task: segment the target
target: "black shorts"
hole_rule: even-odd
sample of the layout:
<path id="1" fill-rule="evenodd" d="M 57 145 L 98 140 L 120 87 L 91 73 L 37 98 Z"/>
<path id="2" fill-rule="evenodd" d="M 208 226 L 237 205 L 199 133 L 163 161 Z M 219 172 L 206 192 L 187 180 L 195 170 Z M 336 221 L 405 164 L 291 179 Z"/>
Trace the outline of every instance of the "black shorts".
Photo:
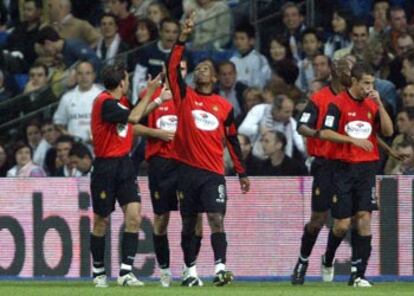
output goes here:
<path id="1" fill-rule="evenodd" d="M 312 212 L 324 212 L 329 210 L 330 206 L 331 200 L 334 194 L 334 188 L 332 184 L 332 176 L 335 166 L 335 161 L 330 160 L 322 158 L 315 158 L 311 166 L 311 175 L 313 176 L 312 193 Z"/>
<path id="2" fill-rule="evenodd" d="M 378 209 L 376 197 L 376 174 L 378 163 L 376 162 L 370 162 L 355 164 L 337 162 L 335 170 L 333 174 L 333 183 L 335 187 L 335 193 L 331 200 L 331 214 L 333 218 L 339 219 L 343 219 L 351 217 L 360 211 L 366 211 L 371 212 Z"/>
<path id="3" fill-rule="evenodd" d="M 138 189 L 137 178 L 132 161 L 128 155 L 124 157 L 116 158 L 96 158 L 93 163 L 93 169 L 91 175 L 91 190 L 93 211 L 100 216 L 105 217 L 109 215 L 115 208 L 116 199 L 121 207 L 132 202 L 141 202 L 140 195 Z"/>
<path id="4" fill-rule="evenodd" d="M 153 212 L 158 215 L 160 215 L 171 211 L 175 211 L 178 209 L 177 190 L 177 163 L 173 160 L 160 157 L 153 157 L 149 160 L 148 177 L 151 200 L 153 208 Z"/>
<path id="5" fill-rule="evenodd" d="M 227 196 L 225 180 L 224 176 L 213 172 L 196 168 L 183 164 L 179 164 L 178 169 L 178 179 L 177 194 L 180 205 L 180 211 L 182 216 L 192 216 L 202 212 L 213 213 L 220 213 L 224 215 L 226 211 Z"/>

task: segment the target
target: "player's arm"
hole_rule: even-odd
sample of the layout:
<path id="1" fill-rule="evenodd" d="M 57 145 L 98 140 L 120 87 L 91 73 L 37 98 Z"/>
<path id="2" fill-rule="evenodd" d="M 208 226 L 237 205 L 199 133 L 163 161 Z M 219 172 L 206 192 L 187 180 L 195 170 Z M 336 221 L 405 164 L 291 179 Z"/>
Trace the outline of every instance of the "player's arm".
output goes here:
<path id="1" fill-rule="evenodd" d="M 338 133 L 338 129 L 341 113 L 338 107 L 334 104 L 329 104 L 328 111 L 324 121 L 324 124 L 320 132 L 320 137 L 322 140 L 326 140 L 337 143 L 348 144 L 352 144 L 356 146 L 361 148 L 366 151 L 373 151 L 373 145 L 370 140 L 362 139 L 357 139 Z"/>
<path id="2" fill-rule="evenodd" d="M 167 73 L 168 83 L 170 87 L 175 105 L 177 108 L 181 102 L 185 97 L 186 93 L 186 85 L 184 80 L 182 76 L 181 77 L 180 64 L 185 48 L 185 44 L 188 39 L 193 31 L 194 23 L 194 19 L 195 15 L 193 14 L 186 19 L 183 25 L 179 36 L 177 41 L 174 45 L 171 51 L 167 64 Z"/>
<path id="3" fill-rule="evenodd" d="M 300 134 L 305 137 L 318 137 L 319 135 L 319 130 L 316 129 L 316 125 L 318 116 L 318 109 L 316 105 L 315 105 L 313 101 L 309 101 L 302 113 L 298 122 L 297 130 L 299 134 Z"/>
<path id="4" fill-rule="evenodd" d="M 172 94 L 170 89 L 165 85 L 164 85 L 161 91 L 160 96 L 156 98 L 148 104 L 147 108 L 145 111 L 144 117 L 145 116 L 146 116 L 156 109 L 162 104 L 167 101 L 172 99 Z"/>
<path id="5" fill-rule="evenodd" d="M 377 103 L 378 107 L 378 114 L 381 133 L 383 136 L 388 137 L 392 136 L 394 132 L 393 129 L 393 123 L 380 98 L 380 96 L 377 90 L 373 90 L 369 93 L 369 97 L 373 98 L 376 103 Z"/>
<path id="6" fill-rule="evenodd" d="M 237 131 L 234 120 L 234 114 L 233 109 L 229 112 L 227 119 L 226 119 L 225 123 L 226 144 L 232 160 L 235 170 L 239 177 L 242 192 L 244 193 L 248 192 L 250 187 L 250 183 L 246 173 L 245 165 L 244 164 L 241 151 L 240 144 L 237 137 Z"/>
<path id="7" fill-rule="evenodd" d="M 175 133 L 174 131 L 166 131 L 166 130 L 150 128 L 142 124 L 137 124 L 133 126 L 134 134 L 134 135 L 139 136 L 143 136 L 160 139 L 161 140 L 167 142 L 173 140 Z"/>

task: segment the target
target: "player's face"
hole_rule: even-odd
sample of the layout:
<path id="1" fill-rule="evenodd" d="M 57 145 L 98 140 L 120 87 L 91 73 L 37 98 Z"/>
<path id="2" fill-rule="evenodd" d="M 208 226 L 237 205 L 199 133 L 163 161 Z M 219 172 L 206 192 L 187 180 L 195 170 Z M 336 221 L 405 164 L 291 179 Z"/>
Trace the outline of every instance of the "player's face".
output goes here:
<path id="1" fill-rule="evenodd" d="M 411 126 L 409 118 L 408 119 L 408 114 L 404 111 L 397 114 L 396 125 L 399 133 L 404 134 L 409 130 Z"/>
<path id="2" fill-rule="evenodd" d="M 72 144 L 68 142 L 62 142 L 58 143 L 56 148 L 57 152 L 57 158 L 65 165 L 69 164 L 70 160 L 69 159 L 69 154 L 71 147 L 72 149 Z"/>
<path id="3" fill-rule="evenodd" d="M 42 136 L 40 130 L 37 126 L 33 125 L 27 127 L 26 132 L 27 141 L 32 145 L 37 146 L 41 140 L 42 138 Z"/>
<path id="4" fill-rule="evenodd" d="M 275 40 L 272 40 L 270 46 L 270 55 L 273 61 L 279 61 L 285 58 L 286 56 L 286 48 L 281 44 Z"/>
<path id="5" fill-rule="evenodd" d="M 364 73 L 359 81 L 355 78 L 352 78 L 356 86 L 355 91 L 356 89 L 356 95 L 361 98 L 367 97 L 370 92 L 374 89 L 374 83 L 375 79 L 374 76 L 365 74 Z"/>
<path id="6" fill-rule="evenodd" d="M 177 24 L 170 22 L 165 22 L 160 30 L 160 39 L 162 44 L 164 48 L 168 49 L 172 48 L 178 37 L 179 33 L 179 29 L 177 25 Z"/>
<path id="7" fill-rule="evenodd" d="M 234 84 L 236 81 L 236 72 L 233 66 L 229 64 L 225 64 L 220 67 L 218 77 L 221 85 L 226 88 L 231 88 Z"/>
<path id="8" fill-rule="evenodd" d="M 412 84 L 405 87 L 402 94 L 403 102 L 403 106 L 406 107 L 414 107 L 414 84 Z"/>
<path id="9" fill-rule="evenodd" d="M 211 65 L 207 62 L 203 62 L 199 64 L 195 67 L 194 74 L 195 83 L 198 84 L 210 84 L 215 82 L 215 78 L 213 70 Z"/>
<path id="10" fill-rule="evenodd" d="M 16 152 L 15 156 L 17 165 L 21 167 L 27 164 L 31 161 L 31 153 L 29 148 L 27 147 L 23 147 Z"/>

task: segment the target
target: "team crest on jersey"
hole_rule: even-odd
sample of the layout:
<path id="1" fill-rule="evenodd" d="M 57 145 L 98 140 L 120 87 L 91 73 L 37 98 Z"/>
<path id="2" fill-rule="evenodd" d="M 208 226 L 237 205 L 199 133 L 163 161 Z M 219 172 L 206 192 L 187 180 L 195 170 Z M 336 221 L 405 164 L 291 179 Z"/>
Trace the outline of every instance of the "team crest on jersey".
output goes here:
<path id="1" fill-rule="evenodd" d="M 165 115 L 158 118 L 158 120 L 156 122 L 156 126 L 159 130 L 160 129 L 168 131 L 176 131 L 178 120 L 177 116 L 175 115 Z"/>
<path id="2" fill-rule="evenodd" d="M 196 127 L 201 130 L 206 131 L 212 131 L 218 128 L 219 124 L 219 122 L 217 118 L 212 114 L 203 110 L 194 110 L 193 109 L 192 114 Z"/>

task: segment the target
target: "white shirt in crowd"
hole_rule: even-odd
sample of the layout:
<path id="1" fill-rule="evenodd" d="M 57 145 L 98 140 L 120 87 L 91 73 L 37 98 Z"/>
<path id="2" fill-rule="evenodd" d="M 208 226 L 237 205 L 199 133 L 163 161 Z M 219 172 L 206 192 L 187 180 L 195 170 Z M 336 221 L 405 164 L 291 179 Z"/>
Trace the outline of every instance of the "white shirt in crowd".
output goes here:
<path id="1" fill-rule="evenodd" d="M 42 139 L 36 148 L 34 149 L 33 154 L 33 162 L 43 167 L 45 166 L 45 159 L 47 152 L 51 146 L 45 139 Z"/>
<path id="2" fill-rule="evenodd" d="M 288 123 L 279 122 L 274 120 L 272 116 L 272 104 L 260 104 L 253 107 L 248 113 L 239 128 L 238 133 L 248 136 L 253 146 L 253 155 L 263 159 L 265 158 L 260 141 L 261 135 L 261 128 L 263 128 L 280 131 L 286 136 L 287 144 L 285 148 L 285 152 L 287 156 L 292 157 L 293 153 L 294 147 L 305 156 L 306 156 L 305 144 L 301 135 L 296 131 L 297 123 L 295 119 L 291 117 Z"/>
<path id="3" fill-rule="evenodd" d="M 67 131 L 74 136 L 81 138 L 84 141 L 89 141 L 91 137 L 91 131 L 90 129 L 92 106 L 94 99 L 102 92 L 102 88 L 95 84 L 94 84 L 90 90 L 84 92 L 80 91 L 78 86 L 64 94 L 61 99 L 58 108 L 55 113 L 53 119 L 54 123 L 67 126 Z"/>
<path id="4" fill-rule="evenodd" d="M 243 56 L 238 53 L 230 59 L 236 66 L 237 74 L 237 80 L 242 82 L 250 86 L 254 86 L 262 88 L 271 77 L 271 70 L 267 60 L 265 56 L 253 49 L 248 54 Z"/>

